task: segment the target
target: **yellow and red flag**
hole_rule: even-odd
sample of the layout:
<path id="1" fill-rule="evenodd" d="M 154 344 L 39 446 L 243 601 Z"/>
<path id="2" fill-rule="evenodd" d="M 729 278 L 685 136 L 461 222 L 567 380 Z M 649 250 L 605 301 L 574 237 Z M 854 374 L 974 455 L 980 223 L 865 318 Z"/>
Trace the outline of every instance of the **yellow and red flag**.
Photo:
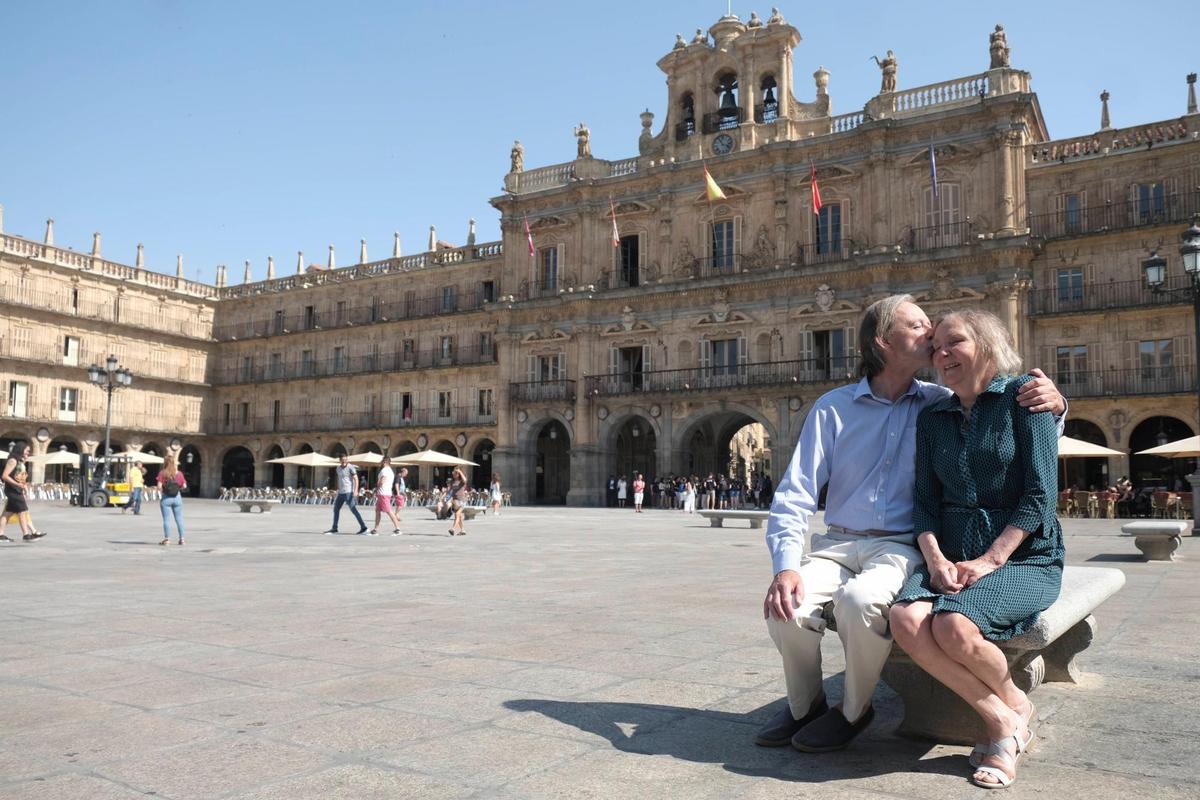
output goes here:
<path id="1" fill-rule="evenodd" d="M 620 246 L 620 239 L 617 225 L 615 207 L 612 197 L 610 195 L 610 210 L 612 222 L 612 243 L 615 248 Z"/>
<path id="2" fill-rule="evenodd" d="M 821 198 L 814 164 L 810 160 L 810 177 L 812 201 L 813 213 L 819 216 L 823 204 Z"/>
<path id="3" fill-rule="evenodd" d="M 713 178 L 705 165 L 704 168 L 704 174 L 706 186 L 706 194 L 709 202 L 716 200 L 723 200 L 728 199 L 719 185 Z"/>
<path id="4" fill-rule="evenodd" d="M 531 258 L 535 257 L 535 249 L 532 235 L 527 215 L 526 213 L 524 216 L 524 227 L 527 238 L 529 254 Z"/>

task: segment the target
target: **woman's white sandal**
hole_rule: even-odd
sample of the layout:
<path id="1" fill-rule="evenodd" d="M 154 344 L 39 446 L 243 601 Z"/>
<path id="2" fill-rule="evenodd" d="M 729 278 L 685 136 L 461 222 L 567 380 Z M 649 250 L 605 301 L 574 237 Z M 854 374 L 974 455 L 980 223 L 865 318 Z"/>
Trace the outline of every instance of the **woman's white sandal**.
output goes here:
<path id="1" fill-rule="evenodd" d="M 1034 737 L 1032 726 L 1036 719 L 1036 708 L 1033 703 L 1029 700 L 1029 709 L 1026 715 L 1021 716 L 1021 722 L 1026 726 L 1029 731 L 1029 735 L 1022 746 L 1022 750 L 1027 750 Z M 975 768 L 980 767 L 986 754 L 987 744 L 976 744 L 972 750 L 968 758 L 969 765 Z"/>
<path id="2" fill-rule="evenodd" d="M 1000 740 L 990 742 L 983 757 L 998 756 L 1004 763 L 1004 767 L 1011 772 L 1011 776 L 1002 769 L 997 767 L 983 765 L 976 767 L 970 779 L 971 783 L 981 788 L 990 789 L 1000 789 L 1007 788 L 1015 782 L 1018 762 L 1033 738 L 1033 734 L 1031 730 L 1029 737 L 1023 744 L 1016 733 Z M 1010 739 L 1014 742 L 1016 751 L 1015 755 L 1009 753 L 1005 746 Z M 995 782 L 980 780 L 976 777 L 980 772 L 995 778 Z"/>

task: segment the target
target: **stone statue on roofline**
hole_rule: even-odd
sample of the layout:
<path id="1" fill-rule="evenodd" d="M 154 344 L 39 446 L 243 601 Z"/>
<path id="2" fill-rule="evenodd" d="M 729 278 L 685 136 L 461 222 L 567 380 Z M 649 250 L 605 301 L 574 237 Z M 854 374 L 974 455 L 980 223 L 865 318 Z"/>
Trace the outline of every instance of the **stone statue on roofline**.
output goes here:
<path id="1" fill-rule="evenodd" d="M 510 173 L 519 173 L 523 172 L 524 160 L 524 148 L 519 140 L 515 140 L 510 155 L 511 162 L 510 167 Z"/>
<path id="2" fill-rule="evenodd" d="M 890 93 L 896 91 L 898 63 L 893 51 L 887 50 L 885 58 L 881 61 L 877 56 L 871 55 L 881 70 L 881 93 Z"/>
<path id="3" fill-rule="evenodd" d="M 590 145 L 590 131 L 585 123 L 581 122 L 579 126 L 575 128 L 574 134 L 577 138 L 577 159 L 583 159 L 593 158 Z"/>
<path id="4" fill-rule="evenodd" d="M 784 24 L 784 19 L 778 7 L 772 7 L 772 13 L 767 21 L 767 25 L 775 25 Z"/>
<path id="5" fill-rule="evenodd" d="M 1010 51 L 1007 41 L 1006 34 L 1002 25 L 997 24 L 994 31 L 989 36 L 990 48 L 990 69 L 1006 68 L 1010 67 Z"/>

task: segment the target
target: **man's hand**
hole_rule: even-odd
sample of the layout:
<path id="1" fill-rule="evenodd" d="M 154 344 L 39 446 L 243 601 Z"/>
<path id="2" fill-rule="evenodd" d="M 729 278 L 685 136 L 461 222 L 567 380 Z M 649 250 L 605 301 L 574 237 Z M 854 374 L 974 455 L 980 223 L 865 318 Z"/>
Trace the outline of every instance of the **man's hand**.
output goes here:
<path id="1" fill-rule="evenodd" d="M 1021 387 L 1017 396 L 1018 401 L 1021 406 L 1028 408 L 1030 412 L 1037 412 L 1050 411 L 1057 417 L 1062 415 L 1066 408 L 1066 402 L 1052 380 L 1046 377 L 1043 371 L 1035 368 L 1029 371 L 1036 378 Z"/>
<path id="2" fill-rule="evenodd" d="M 799 572 L 792 570 L 782 570 L 776 575 L 769 588 L 764 604 L 764 620 L 771 616 L 782 621 L 787 621 L 794 618 L 795 607 L 803 600 L 804 594 L 803 582 Z"/>
<path id="3" fill-rule="evenodd" d="M 944 558 L 934 564 L 929 565 L 930 581 L 931 587 L 937 592 L 944 595 L 955 594 L 965 588 L 960 579 L 958 566 Z"/>
<path id="4" fill-rule="evenodd" d="M 958 578 L 964 588 L 970 587 L 979 580 L 997 569 L 998 565 L 984 557 L 969 561 L 959 562 L 954 565 L 958 572 Z"/>

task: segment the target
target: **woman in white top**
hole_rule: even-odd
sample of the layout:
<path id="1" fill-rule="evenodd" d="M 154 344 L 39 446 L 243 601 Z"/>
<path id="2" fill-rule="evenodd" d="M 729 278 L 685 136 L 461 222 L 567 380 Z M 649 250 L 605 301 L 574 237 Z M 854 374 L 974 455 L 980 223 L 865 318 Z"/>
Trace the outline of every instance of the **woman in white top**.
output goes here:
<path id="1" fill-rule="evenodd" d="M 627 496 L 627 483 L 623 475 L 618 479 L 617 486 L 617 493 L 618 507 L 625 507 Z"/>
<path id="2" fill-rule="evenodd" d="M 690 514 L 695 512 L 696 490 L 695 484 L 690 478 L 685 482 L 684 507 L 683 511 Z"/>
<path id="3" fill-rule="evenodd" d="M 393 498 L 395 475 L 392 469 L 390 456 L 384 456 L 381 462 L 381 468 L 377 477 L 375 491 L 375 514 L 374 527 L 370 530 L 370 535 L 377 535 L 379 525 L 384 514 L 393 522 L 393 535 L 401 535 L 399 519 L 394 509 Z"/>
<path id="4" fill-rule="evenodd" d="M 489 495 L 493 514 L 497 516 L 500 514 L 500 509 L 502 501 L 501 482 L 500 477 L 497 473 L 493 473 L 490 484 Z"/>

